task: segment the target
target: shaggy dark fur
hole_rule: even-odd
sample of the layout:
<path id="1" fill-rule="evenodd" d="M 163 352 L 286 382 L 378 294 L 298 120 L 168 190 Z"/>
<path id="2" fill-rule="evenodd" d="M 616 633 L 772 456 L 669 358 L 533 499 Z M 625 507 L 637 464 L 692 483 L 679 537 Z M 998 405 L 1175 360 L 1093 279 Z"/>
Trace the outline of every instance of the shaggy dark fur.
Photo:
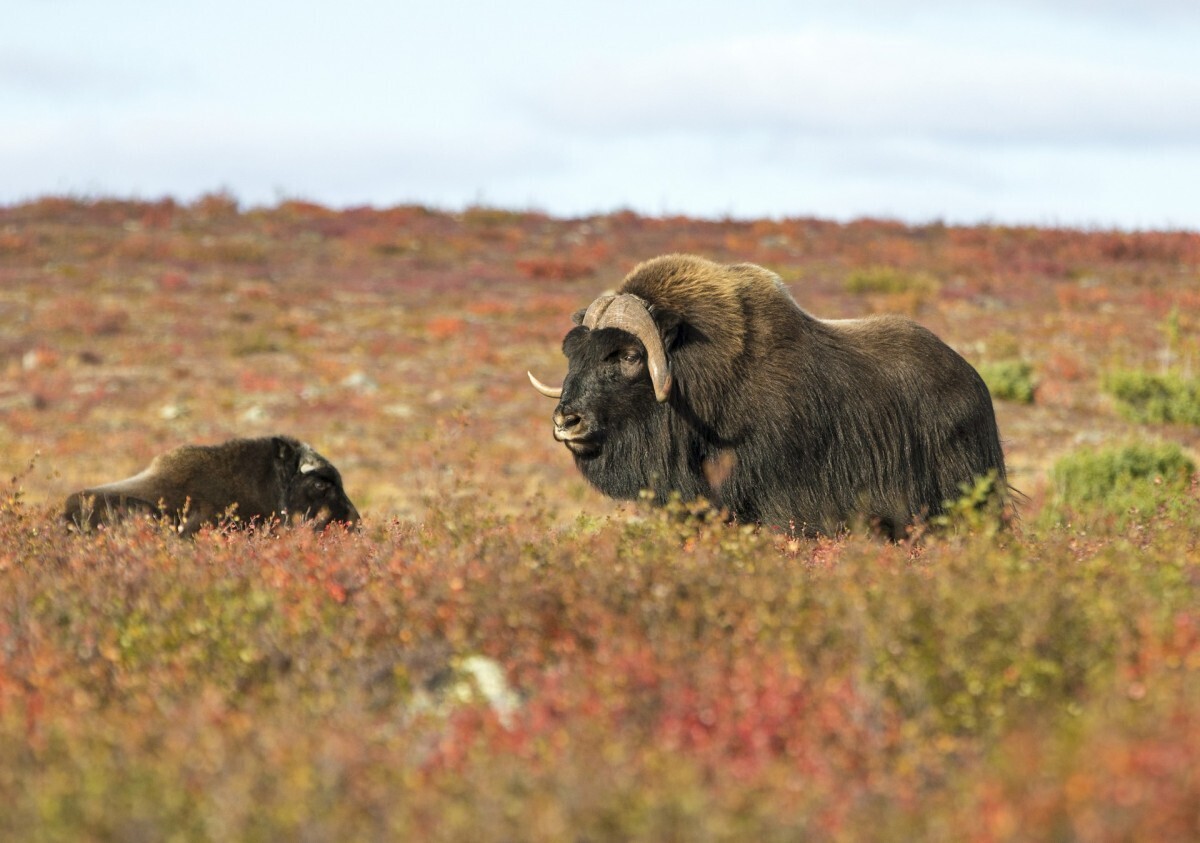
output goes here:
<path id="1" fill-rule="evenodd" d="M 83 490 L 66 498 L 63 517 L 71 524 L 92 528 L 138 512 L 169 517 L 184 536 L 196 532 L 203 524 L 227 521 L 238 523 L 265 522 L 276 517 L 289 522 L 306 520 L 318 531 L 336 520 L 355 526 L 360 514 L 346 495 L 338 469 L 308 445 L 290 437 L 278 436 L 254 439 L 234 439 L 218 445 L 184 445 L 155 458 L 144 471 L 128 479 Z"/>
<path id="2" fill-rule="evenodd" d="M 569 367 L 554 418 L 557 437 L 571 449 L 580 472 L 598 489 L 615 498 L 631 499 L 647 488 L 661 501 L 676 491 L 686 500 L 702 496 L 743 522 L 764 523 L 811 534 L 836 532 L 864 518 L 897 539 L 914 523 L 942 512 L 945 502 L 959 498 L 962 485 L 994 471 L 998 496 L 1007 497 L 1004 461 L 990 395 L 980 376 L 963 358 L 927 330 L 906 318 L 883 316 L 851 320 L 820 320 L 800 309 L 775 274 L 751 264 L 723 266 L 691 255 L 668 255 L 640 264 L 625 278 L 617 292 L 634 294 L 647 303 L 666 350 L 674 385 L 663 403 L 655 401 L 643 344 L 622 329 L 575 327 L 562 343 Z"/>

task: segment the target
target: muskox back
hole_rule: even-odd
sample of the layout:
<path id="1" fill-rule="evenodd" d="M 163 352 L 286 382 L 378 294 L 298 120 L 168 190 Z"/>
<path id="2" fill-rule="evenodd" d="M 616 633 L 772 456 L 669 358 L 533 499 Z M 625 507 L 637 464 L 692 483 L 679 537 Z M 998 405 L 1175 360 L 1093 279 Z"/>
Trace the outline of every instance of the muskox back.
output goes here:
<path id="1" fill-rule="evenodd" d="M 274 519 L 310 521 L 319 529 L 334 521 L 355 525 L 360 516 L 344 490 L 340 474 L 330 462 L 305 443 L 289 437 L 279 436 L 254 439 L 236 439 L 215 445 L 184 445 L 158 456 L 142 472 L 123 480 L 85 489 L 66 498 L 63 516 L 70 524 L 91 528 L 136 514 L 158 515 L 170 519 L 184 535 L 193 533 L 203 525 L 225 521 L 238 524 L 262 523 Z"/>
<path id="2" fill-rule="evenodd" d="M 724 266 L 691 256 L 671 255 L 642 263 L 627 276 L 614 295 L 598 299 L 563 341 L 569 371 L 560 391 L 535 383 L 544 393 L 560 398 L 554 417 L 556 437 L 572 451 L 577 467 L 594 486 L 615 497 L 630 498 L 647 488 L 663 501 L 673 492 L 686 498 L 705 497 L 743 521 L 767 523 L 808 533 L 832 532 L 865 518 L 897 537 L 918 520 L 939 514 L 974 479 L 994 472 L 997 489 L 1006 489 L 1004 460 L 989 392 L 974 369 L 935 335 L 908 319 L 890 316 L 851 320 L 821 320 L 802 310 L 773 273 L 751 264 Z M 605 315 L 620 308 L 620 326 Z"/>

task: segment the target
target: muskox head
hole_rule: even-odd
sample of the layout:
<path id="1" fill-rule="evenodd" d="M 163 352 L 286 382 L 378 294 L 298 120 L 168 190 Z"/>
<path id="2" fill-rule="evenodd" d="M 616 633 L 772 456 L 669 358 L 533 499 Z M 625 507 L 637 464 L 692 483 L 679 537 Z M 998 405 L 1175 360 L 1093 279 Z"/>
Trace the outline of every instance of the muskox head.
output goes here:
<path id="1" fill-rule="evenodd" d="M 307 444 L 285 437 L 275 437 L 277 468 L 283 485 L 286 514 L 289 521 L 310 521 L 315 530 L 321 530 L 333 522 L 341 522 L 354 529 L 361 517 L 345 492 L 340 474 L 332 464 Z"/>
<path id="2" fill-rule="evenodd" d="M 627 424 L 644 420 L 657 404 L 665 404 L 671 396 L 673 382 L 668 354 L 680 319 L 670 311 L 654 311 L 636 294 L 602 295 L 585 310 L 574 314 L 575 327 L 564 338 L 563 351 L 568 360 L 568 372 L 561 388 L 547 387 L 529 372 L 530 383 L 545 396 L 560 399 L 553 415 L 555 440 L 563 442 L 579 460 L 599 456 L 605 445 Z"/>

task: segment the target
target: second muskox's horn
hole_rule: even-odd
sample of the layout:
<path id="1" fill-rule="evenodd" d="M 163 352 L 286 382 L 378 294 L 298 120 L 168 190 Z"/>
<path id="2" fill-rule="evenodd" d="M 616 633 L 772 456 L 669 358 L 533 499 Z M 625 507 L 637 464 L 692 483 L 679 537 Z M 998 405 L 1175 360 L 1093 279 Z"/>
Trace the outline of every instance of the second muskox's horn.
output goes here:
<path id="1" fill-rule="evenodd" d="M 544 384 L 531 374 L 533 373 L 526 371 L 531 383 L 536 390 L 544 396 L 557 399 L 561 398 L 562 391 L 562 387 L 556 388 L 550 387 Z"/>
<path id="2" fill-rule="evenodd" d="M 603 296 L 592 303 L 584 317 L 583 325 L 589 329 L 618 328 L 626 331 L 640 340 L 646 349 L 648 366 L 657 402 L 662 403 L 668 398 L 672 384 L 672 378 L 661 336 L 645 302 L 639 297 L 632 294 L 622 294 L 615 296 Z"/>

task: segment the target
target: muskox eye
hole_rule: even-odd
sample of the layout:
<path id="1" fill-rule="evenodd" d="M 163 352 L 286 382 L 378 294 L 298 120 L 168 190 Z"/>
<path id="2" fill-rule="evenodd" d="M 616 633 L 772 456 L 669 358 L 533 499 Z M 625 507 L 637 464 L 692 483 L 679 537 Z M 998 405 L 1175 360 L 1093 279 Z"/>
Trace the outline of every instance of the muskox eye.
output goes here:
<path id="1" fill-rule="evenodd" d="M 634 351 L 627 351 L 622 353 L 621 360 L 624 363 L 635 364 L 641 361 L 641 353 Z"/>

